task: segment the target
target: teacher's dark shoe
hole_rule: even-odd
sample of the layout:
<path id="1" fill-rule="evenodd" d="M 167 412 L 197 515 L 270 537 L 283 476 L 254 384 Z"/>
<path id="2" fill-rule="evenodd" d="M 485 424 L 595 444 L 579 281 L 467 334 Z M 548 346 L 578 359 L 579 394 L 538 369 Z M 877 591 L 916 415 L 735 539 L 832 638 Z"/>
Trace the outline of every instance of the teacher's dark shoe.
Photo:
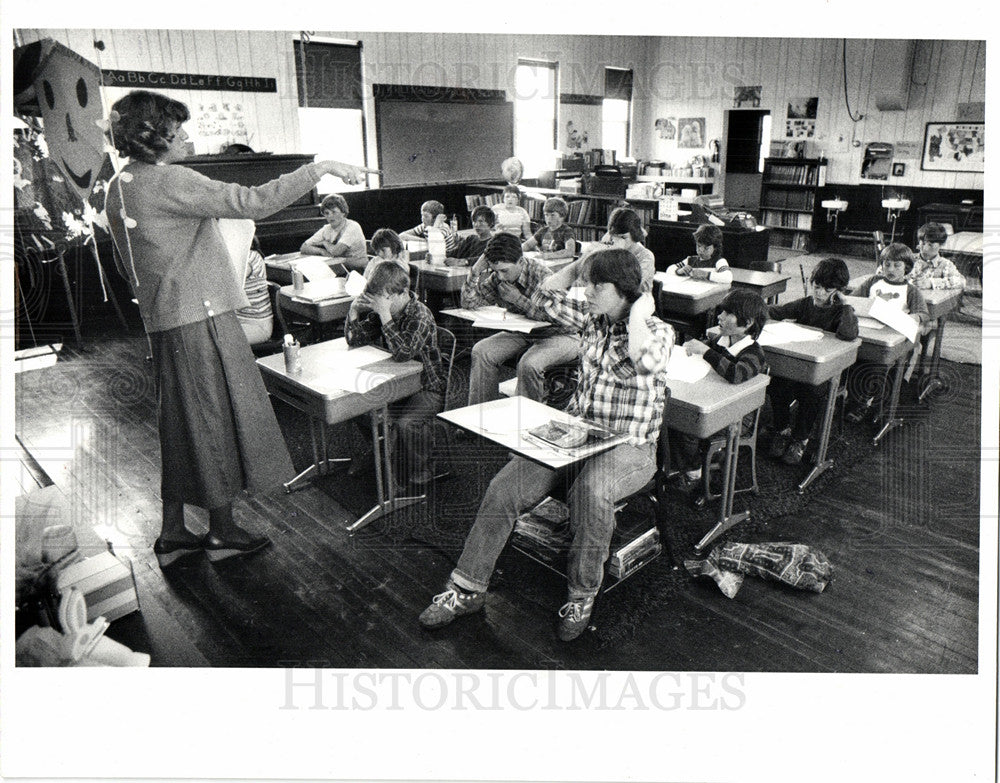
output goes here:
<path id="1" fill-rule="evenodd" d="M 252 537 L 237 541 L 227 541 L 208 533 L 204 540 L 203 547 L 209 560 L 213 562 L 218 562 L 233 557 L 252 554 L 262 550 L 272 543 L 266 536 Z"/>
<path id="2" fill-rule="evenodd" d="M 161 569 L 166 568 L 185 556 L 199 552 L 203 546 L 204 538 L 189 539 L 184 541 L 174 541 L 157 538 L 153 545 L 153 551 Z"/>

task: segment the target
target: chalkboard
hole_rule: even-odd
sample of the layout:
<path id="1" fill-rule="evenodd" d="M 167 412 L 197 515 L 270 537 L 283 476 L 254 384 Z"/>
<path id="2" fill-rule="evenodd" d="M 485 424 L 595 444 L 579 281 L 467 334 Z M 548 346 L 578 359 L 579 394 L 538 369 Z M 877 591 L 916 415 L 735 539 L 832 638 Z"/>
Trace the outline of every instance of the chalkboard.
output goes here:
<path id="1" fill-rule="evenodd" d="M 443 90 L 413 88 L 402 98 L 398 90 L 389 98 L 381 98 L 377 90 L 375 103 L 377 140 L 383 185 L 417 184 L 500 178 L 501 161 L 512 155 L 513 139 L 513 104 L 493 95 L 481 96 L 471 91 Z"/>

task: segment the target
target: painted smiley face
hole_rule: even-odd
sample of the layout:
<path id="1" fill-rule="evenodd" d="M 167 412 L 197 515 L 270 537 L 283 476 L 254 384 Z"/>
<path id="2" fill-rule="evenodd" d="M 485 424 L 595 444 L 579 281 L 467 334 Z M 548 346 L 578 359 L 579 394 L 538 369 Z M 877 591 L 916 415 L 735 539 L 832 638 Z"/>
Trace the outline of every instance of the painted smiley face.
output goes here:
<path id="1" fill-rule="evenodd" d="M 71 185 L 84 201 L 89 196 L 104 158 L 104 139 L 102 130 L 97 124 L 102 118 L 100 95 L 100 73 L 96 66 L 65 47 L 59 46 L 52 51 L 37 76 L 35 82 L 43 117 L 45 136 L 51 158 L 67 176 Z"/>

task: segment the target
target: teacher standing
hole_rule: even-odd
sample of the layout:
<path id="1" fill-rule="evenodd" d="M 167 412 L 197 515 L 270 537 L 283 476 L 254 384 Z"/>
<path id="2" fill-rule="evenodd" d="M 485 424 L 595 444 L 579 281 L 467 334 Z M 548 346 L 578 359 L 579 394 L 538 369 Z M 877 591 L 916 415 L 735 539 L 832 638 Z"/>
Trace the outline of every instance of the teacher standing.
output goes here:
<path id="1" fill-rule="evenodd" d="M 351 185 L 359 182 L 367 169 L 330 161 L 309 164 L 262 185 L 249 187 L 212 180 L 186 167 L 171 164 L 187 156 L 185 123 L 191 116 L 185 104 L 150 91 L 134 91 L 113 104 L 108 131 L 114 147 L 130 161 L 107 187 L 106 211 L 122 270 L 132 285 L 151 344 L 158 395 L 158 421 L 162 462 L 161 491 L 163 526 L 153 548 L 162 568 L 186 555 L 203 550 L 213 562 L 267 547 L 269 540 L 238 527 L 233 520 L 233 501 L 243 489 L 260 490 L 275 486 L 295 473 L 262 381 L 234 310 L 249 305 L 219 229 L 217 218 L 263 218 L 288 205 L 312 189 L 324 174 L 333 174 Z M 206 536 L 197 536 L 184 525 L 184 503 L 209 509 L 210 529 Z"/>

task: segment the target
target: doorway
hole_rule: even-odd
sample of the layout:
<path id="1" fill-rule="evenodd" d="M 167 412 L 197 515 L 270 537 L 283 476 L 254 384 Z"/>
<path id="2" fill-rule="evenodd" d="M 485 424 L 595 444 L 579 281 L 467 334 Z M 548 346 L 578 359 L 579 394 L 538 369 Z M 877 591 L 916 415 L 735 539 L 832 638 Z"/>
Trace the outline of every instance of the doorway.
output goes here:
<path id="1" fill-rule="evenodd" d="M 767 154 L 770 143 L 770 130 L 771 118 L 769 110 L 749 109 L 726 110 L 724 117 L 723 158 L 721 162 L 724 174 L 724 202 L 726 207 L 735 210 L 756 212 L 759 208 L 762 178 L 763 160 Z"/>

